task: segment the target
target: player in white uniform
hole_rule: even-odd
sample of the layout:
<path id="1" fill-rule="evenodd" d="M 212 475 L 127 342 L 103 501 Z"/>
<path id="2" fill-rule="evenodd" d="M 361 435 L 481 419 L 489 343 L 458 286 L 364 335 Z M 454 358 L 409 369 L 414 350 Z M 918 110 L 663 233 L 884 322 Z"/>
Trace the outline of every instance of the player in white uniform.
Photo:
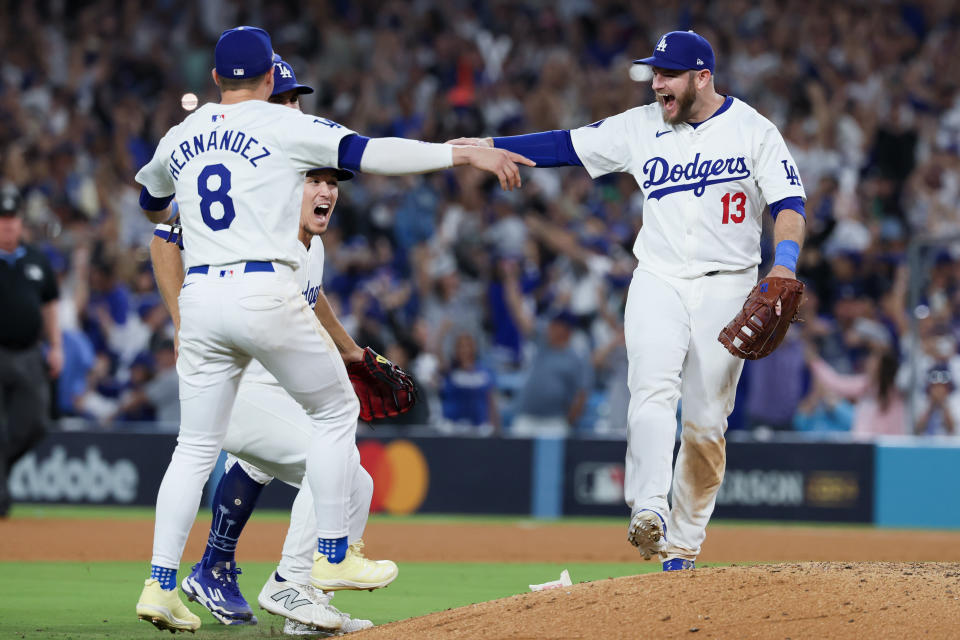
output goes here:
<path id="1" fill-rule="evenodd" d="M 327 564 L 343 562 L 347 549 L 347 505 L 352 486 L 349 462 L 355 443 L 356 419 L 350 407 L 331 401 L 331 387 L 352 388 L 333 341 L 307 305 L 292 273 L 297 263 L 296 208 L 302 193 L 302 175 L 313 167 L 349 168 L 390 175 L 420 173 L 466 164 L 494 173 L 507 190 L 520 185 L 517 163 L 532 164 L 523 157 L 503 151 L 481 154 L 474 148 L 428 144 L 402 139 L 367 139 L 331 121 L 265 102 L 274 88 L 272 45 L 268 33 L 251 26 L 224 31 L 217 43 L 213 76 L 221 91 L 221 102 L 205 104 L 161 138 L 152 160 L 137 173 L 143 211 L 154 223 L 169 219 L 169 203 L 176 195 L 185 237 L 186 279 L 179 296 L 180 320 L 178 370 L 180 381 L 181 421 L 178 442 L 158 492 L 152 568 L 136 607 L 138 616 L 165 630 L 196 630 L 201 621 L 184 606 L 177 592 L 176 574 L 189 530 L 196 515 L 204 483 L 215 463 L 226 433 L 241 373 L 253 358 L 261 362 L 308 413 L 314 427 L 306 460 L 306 479 L 312 490 L 317 519 L 318 559 Z M 315 626 L 336 630 L 343 624 L 339 618 L 319 621 Z"/>
<path id="2" fill-rule="evenodd" d="M 211 529 L 204 556 L 181 585 L 186 594 L 203 605 L 223 624 L 255 624 L 257 620 L 238 588 L 235 546 L 264 486 L 275 477 L 300 488 L 312 426 L 305 412 L 258 362 L 251 362 L 242 378 L 224 447 L 230 454 L 214 496 Z M 331 168 L 308 171 L 301 205 L 298 238 L 304 247 L 296 273 L 303 295 L 337 345 L 345 364 L 362 358 L 362 349 L 355 343 L 336 318 L 319 284 L 323 276 L 324 249 L 320 236 L 325 232 L 338 200 L 339 181 L 353 179 L 352 171 Z M 288 617 L 283 631 L 288 634 L 308 634 L 317 631 L 302 620 L 313 618 L 307 604 L 317 599 L 324 606 L 329 598 L 316 594 L 310 582 L 315 520 L 309 486 L 303 485 L 294 504 L 282 561 L 260 595 L 269 611 Z M 346 585 L 330 584 L 326 587 L 368 589 L 388 585 L 397 575 L 397 565 L 388 561 L 370 561 L 362 556 L 362 538 L 368 517 L 374 482 L 360 464 L 356 448 L 351 461 L 354 479 L 349 506 L 349 529 L 347 558 L 342 564 L 363 566 L 353 569 L 355 580 Z M 183 239 L 177 226 L 158 225 L 150 248 L 157 282 L 178 329 L 177 294 L 184 280 L 181 255 Z M 275 89 L 269 101 L 299 110 L 299 96 L 314 89 L 298 83 L 292 67 L 275 55 L 274 62 Z M 356 631 L 373 625 L 369 621 L 349 618 L 346 614 L 341 631 Z M 357 402 L 352 392 L 340 399 L 347 404 Z"/>
<path id="3" fill-rule="evenodd" d="M 658 41 L 653 56 L 634 62 L 651 66 L 657 102 L 632 109 L 578 129 L 503 138 L 461 139 L 452 143 L 493 145 L 525 154 L 542 166 L 581 165 L 595 178 L 613 172 L 632 173 L 644 195 L 643 224 L 633 249 L 639 263 L 628 291 L 625 321 L 630 399 L 624 497 L 633 512 L 627 538 L 648 558 L 658 553 L 666 570 L 693 568 L 725 469 L 725 432 L 743 363 L 717 342 L 720 330 L 736 315 L 756 280 L 760 256 L 761 218 L 767 204 L 775 218 L 776 262 L 769 275 L 793 278 L 804 231 L 804 192 L 793 160 L 776 126 L 743 102 L 714 91 L 714 53 L 708 41 L 693 32 L 669 32 Z M 674 472 L 672 466 L 678 401 L 682 398 L 681 445 Z M 672 509 L 667 505 L 672 476 Z"/>

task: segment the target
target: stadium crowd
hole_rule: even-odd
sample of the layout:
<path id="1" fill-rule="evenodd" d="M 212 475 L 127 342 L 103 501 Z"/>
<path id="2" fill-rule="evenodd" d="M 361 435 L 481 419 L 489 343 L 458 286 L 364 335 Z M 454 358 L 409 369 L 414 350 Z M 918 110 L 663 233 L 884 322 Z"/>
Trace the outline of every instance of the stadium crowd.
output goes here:
<path id="1" fill-rule="evenodd" d="M 303 111 L 320 113 L 366 135 L 445 140 L 464 135 L 501 135 L 580 126 L 653 99 L 648 83 L 634 83 L 628 76 L 631 59 L 648 55 L 660 33 L 695 28 L 717 50 L 717 90 L 744 99 L 777 124 L 790 146 L 806 189 L 807 238 L 798 273 L 808 286 L 803 322 L 769 359 L 747 363 L 730 428 L 853 432 L 858 438 L 881 434 L 953 434 L 960 423 L 960 240 L 960 173 L 960 75 L 948 71 L 960 56 L 960 9 L 950 0 L 812 2 L 795 0 L 631 3 L 599 0 L 433 2 L 360 0 L 299 3 L 165 0 L 157 3 L 50 1 L 0 4 L 0 181 L 21 191 L 29 240 L 47 253 L 59 278 L 64 361 L 55 404 L 65 426 L 77 418 L 113 429 L 149 422 L 174 430 L 179 416 L 171 323 L 157 292 L 146 249 L 153 229 L 139 212 L 134 172 L 149 159 L 160 134 L 185 116 L 180 96 L 195 91 L 203 102 L 218 100 L 210 76 L 212 45 L 225 25 L 256 24 L 271 32 L 275 48 L 317 92 L 302 98 Z M 462 170 L 415 178 L 364 177 L 345 184 L 326 244 L 325 290 L 353 336 L 411 371 L 423 390 L 424 405 L 401 421 L 453 433 L 540 433 L 544 429 L 623 436 L 628 398 L 622 312 L 644 203 L 630 175 L 614 175 L 593 182 L 581 168 L 524 171 L 524 188 L 507 194 L 477 172 Z M 911 272 L 907 249 L 912 238 L 936 238 L 918 252 Z M 919 297 L 909 297 L 911 281 L 920 282 Z"/>

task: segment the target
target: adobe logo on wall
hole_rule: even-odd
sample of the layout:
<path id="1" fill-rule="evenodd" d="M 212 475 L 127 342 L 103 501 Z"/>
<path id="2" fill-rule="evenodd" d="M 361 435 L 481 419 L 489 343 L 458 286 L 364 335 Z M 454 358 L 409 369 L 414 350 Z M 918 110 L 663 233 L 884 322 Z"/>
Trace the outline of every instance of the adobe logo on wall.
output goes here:
<path id="1" fill-rule="evenodd" d="M 371 513 L 386 511 L 391 514 L 402 515 L 416 512 L 424 502 L 429 488 L 429 469 L 425 456 L 417 445 L 408 440 L 395 440 L 386 444 L 376 440 L 367 440 L 358 443 L 362 465 L 373 478 L 374 488 L 370 509 Z"/>

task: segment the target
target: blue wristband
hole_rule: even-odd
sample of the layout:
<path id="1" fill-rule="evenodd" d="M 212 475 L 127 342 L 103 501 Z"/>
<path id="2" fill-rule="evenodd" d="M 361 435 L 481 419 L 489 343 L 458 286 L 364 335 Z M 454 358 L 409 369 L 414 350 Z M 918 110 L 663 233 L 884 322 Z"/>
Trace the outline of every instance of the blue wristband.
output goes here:
<path id="1" fill-rule="evenodd" d="M 790 240 L 783 240 L 777 244 L 775 251 L 775 265 L 783 266 L 794 272 L 796 271 L 800 248 L 797 242 Z"/>

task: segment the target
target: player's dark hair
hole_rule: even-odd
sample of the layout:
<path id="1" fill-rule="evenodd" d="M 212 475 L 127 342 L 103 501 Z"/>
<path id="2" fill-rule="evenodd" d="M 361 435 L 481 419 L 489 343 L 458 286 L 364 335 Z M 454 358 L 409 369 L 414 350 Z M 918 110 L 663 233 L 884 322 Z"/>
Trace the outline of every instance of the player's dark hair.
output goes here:
<path id="1" fill-rule="evenodd" d="M 890 349 L 886 349 L 881 353 L 877 373 L 877 392 L 878 404 L 881 411 L 886 411 L 893 396 L 895 379 L 899 366 L 897 354 Z"/>
<path id="2" fill-rule="evenodd" d="M 258 76 L 240 79 L 234 78 L 227 78 L 223 76 L 219 76 L 219 85 L 221 92 L 227 91 L 251 90 L 256 88 L 263 80 L 266 75 L 265 73 Z M 271 65 L 270 69 L 267 73 L 273 74 L 273 69 Z"/>

